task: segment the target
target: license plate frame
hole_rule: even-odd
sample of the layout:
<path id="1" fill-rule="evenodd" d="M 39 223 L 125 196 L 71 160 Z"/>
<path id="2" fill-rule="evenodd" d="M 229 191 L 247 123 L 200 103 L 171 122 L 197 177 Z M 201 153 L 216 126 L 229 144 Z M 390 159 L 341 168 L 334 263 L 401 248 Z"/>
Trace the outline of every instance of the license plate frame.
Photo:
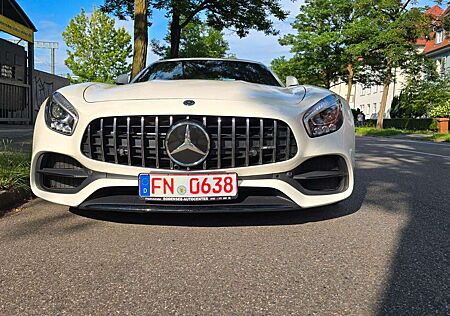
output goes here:
<path id="1" fill-rule="evenodd" d="M 150 172 L 148 173 L 140 173 L 138 176 L 138 192 L 140 200 L 151 201 L 189 202 L 208 201 L 217 201 L 232 200 L 238 198 L 238 178 L 236 173 L 204 173 L 198 174 L 176 173 L 160 173 Z M 217 183 L 219 177 L 223 186 L 225 185 L 225 178 L 231 178 L 232 186 L 231 192 L 225 192 L 224 186 L 218 193 L 219 188 Z M 152 185 L 156 183 L 157 180 L 160 184 L 152 189 Z M 154 191 L 157 189 L 162 190 L 165 195 Z M 191 186 L 194 181 L 196 186 L 193 191 Z M 208 185 L 202 183 L 206 181 L 211 187 L 208 192 Z M 145 187 L 149 192 L 143 192 Z M 231 181 L 226 180 L 228 184 Z M 195 193 L 200 190 L 199 194 Z M 148 182 L 144 183 L 146 179 Z M 168 181 L 170 179 L 174 180 Z"/>

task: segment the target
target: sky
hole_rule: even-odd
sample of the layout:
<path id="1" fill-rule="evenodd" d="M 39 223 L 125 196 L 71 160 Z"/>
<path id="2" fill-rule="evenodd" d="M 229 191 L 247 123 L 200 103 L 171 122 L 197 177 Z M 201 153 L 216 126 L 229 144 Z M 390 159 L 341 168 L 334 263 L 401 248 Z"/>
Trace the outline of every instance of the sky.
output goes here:
<path id="1" fill-rule="evenodd" d="M 70 71 L 63 62 L 67 57 L 65 45 L 61 35 L 70 20 L 84 8 L 86 12 L 91 12 L 94 6 L 99 7 L 105 1 L 97 0 L 16 0 L 33 22 L 38 30 L 35 34 L 35 40 L 54 41 L 59 42 L 59 48 L 56 52 L 56 73 L 64 76 Z M 240 39 L 231 31 L 224 30 L 226 40 L 228 40 L 230 47 L 230 52 L 235 54 L 239 58 L 254 60 L 269 64 L 272 59 L 282 56 L 290 56 L 289 47 L 280 46 L 277 39 L 284 34 L 292 33 L 291 24 L 298 13 L 303 0 L 280 0 L 284 8 L 291 13 L 285 21 L 274 20 L 274 25 L 281 33 L 277 36 L 267 36 L 260 32 L 251 32 L 247 37 Z M 149 30 L 149 39 L 162 39 L 167 31 L 168 22 L 162 12 L 155 12 L 152 19 L 153 23 Z M 50 72 L 50 51 L 46 49 L 35 49 L 35 65 L 36 69 Z M 133 21 L 121 21 L 116 18 L 116 25 L 125 27 L 132 35 Z M 149 50 L 147 64 L 159 58 Z M 421 0 L 418 5 L 434 5 L 433 0 Z M 4 35 L 0 37 L 11 38 Z"/>

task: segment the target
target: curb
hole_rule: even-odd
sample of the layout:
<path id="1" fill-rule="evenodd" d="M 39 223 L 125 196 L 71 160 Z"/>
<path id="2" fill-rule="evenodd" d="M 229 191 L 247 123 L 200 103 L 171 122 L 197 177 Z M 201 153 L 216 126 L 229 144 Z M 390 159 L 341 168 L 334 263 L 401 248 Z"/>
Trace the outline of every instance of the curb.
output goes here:
<path id="1" fill-rule="evenodd" d="M 0 214 L 18 205 L 22 202 L 26 200 L 31 197 L 31 193 L 24 190 L 12 190 L 10 191 L 0 191 Z"/>

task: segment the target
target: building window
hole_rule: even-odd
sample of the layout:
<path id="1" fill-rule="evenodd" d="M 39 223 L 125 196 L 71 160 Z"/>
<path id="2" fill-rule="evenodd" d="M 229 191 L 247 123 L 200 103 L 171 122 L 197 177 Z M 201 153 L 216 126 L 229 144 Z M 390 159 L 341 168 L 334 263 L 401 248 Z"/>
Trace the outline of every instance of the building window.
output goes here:
<path id="1" fill-rule="evenodd" d="M 444 74 L 446 71 L 446 57 L 442 57 L 437 59 L 436 60 L 437 70 L 440 74 Z"/>
<path id="2" fill-rule="evenodd" d="M 373 113 L 377 113 L 377 103 L 374 103 L 373 105 L 374 109 L 373 107 Z"/>
<path id="3" fill-rule="evenodd" d="M 373 86 L 373 93 L 377 93 L 378 91 L 378 85 L 374 85 L 376 86 Z"/>
<path id="4" fill-rule="evenodd" d="M 364 87 L 361 87 L 361 94 L 359 95 L 364 96 L 365 95 L 365 91 Z"/>
<path id="5" fill-rule="evenodd" d="M 445 32 L 444 30 L 440 30 L 436 32 L 436 34 L 435 43 L 438 44 L 442 43 L 444 39 Z"/>

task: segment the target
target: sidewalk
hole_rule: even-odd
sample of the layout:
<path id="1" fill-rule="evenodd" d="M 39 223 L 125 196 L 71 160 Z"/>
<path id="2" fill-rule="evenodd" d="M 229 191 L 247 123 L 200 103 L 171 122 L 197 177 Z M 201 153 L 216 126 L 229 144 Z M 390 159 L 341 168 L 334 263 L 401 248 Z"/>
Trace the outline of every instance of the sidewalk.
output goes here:
<path id="1" fill-rule="evenodd" d="M 33 130 L 33 126 L 27 125 L 18 125 L 0 124 L 0 150 L 3 150 L 4 145 L 3 144 L 4 142 L 13 148 L 18 150 L 22 150 L 25 152 L 31 152 L 32 146 Z"/>

